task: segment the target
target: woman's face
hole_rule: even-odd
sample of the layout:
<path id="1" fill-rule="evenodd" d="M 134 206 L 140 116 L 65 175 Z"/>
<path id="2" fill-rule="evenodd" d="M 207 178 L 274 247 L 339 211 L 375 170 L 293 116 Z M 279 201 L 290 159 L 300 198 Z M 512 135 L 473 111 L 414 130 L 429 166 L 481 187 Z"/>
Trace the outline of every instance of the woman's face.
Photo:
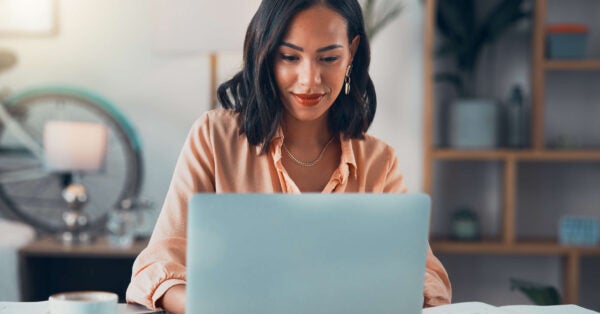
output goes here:
<path id="1" fill-rule="evenodd" d="M 358 46 L 359 39 L 358 35 L 349 44 L 347 34 L 347 22 L 340 14 L 326 7 L 318 5 L 298 13 L 291 21 L 275 56 L 274 69 L 276 81 L 287 115 L 301 121 L 312 121 L 323 117 L 341 92 L 347 67 L 351 64 L 353 56 Z"/>

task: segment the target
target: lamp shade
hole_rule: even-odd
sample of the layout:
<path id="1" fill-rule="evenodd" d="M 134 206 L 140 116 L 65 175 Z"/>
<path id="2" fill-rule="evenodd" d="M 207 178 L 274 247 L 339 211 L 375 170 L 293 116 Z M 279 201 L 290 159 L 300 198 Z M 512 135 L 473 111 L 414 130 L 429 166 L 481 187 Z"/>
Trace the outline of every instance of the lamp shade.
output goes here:
<path id="1" fill-rule="evenodd" d="M 51 35 L 56 29 L 56 0 L 0 0 L 0 35 Z"/>
<path id="2" fill-rule="evenodd" d="M 45 124 L 44 133 L 45 165 L 47 170 L 55 172 L 78 171 L 94 172 L 100 170 L 104 160 L 107 144 L 107 139 L 108 133 L 107 128 L 103 124 L 95 123 L 67 121 L 50 121 Z"/>
<path id="3" fill-rule="evenodd" d="M 159 52 L 166 53 L 183 54 L 188 53 L 207 54 L 219 52 L 238 52 L 242 51 L 246 29 L 253 15 L 259 6 L 261 0 L 154 0 L 154 5 L 156 45 Z"/>

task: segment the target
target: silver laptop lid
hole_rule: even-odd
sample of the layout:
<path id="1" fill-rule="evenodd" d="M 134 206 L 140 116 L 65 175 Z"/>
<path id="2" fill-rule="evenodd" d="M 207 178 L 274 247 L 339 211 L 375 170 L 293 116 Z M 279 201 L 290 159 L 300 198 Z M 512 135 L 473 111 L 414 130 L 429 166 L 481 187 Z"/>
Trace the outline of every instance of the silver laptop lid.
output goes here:
<path id="1" fill-rule="evenodd" d="M 312 313 L 342 314 L 355 313 L 421 313 L 422 304 L 430 205 L 429 197 L 421 194 L 198 194 L 190 199 L 188 219 L 187 260 L 187 313 L 219 314 Z"/>

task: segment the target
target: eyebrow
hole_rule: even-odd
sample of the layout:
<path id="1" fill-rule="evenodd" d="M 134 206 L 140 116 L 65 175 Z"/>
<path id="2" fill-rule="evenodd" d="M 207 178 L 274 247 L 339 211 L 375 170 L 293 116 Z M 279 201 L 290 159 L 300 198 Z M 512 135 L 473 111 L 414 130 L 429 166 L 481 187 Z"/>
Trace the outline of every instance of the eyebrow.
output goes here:
<path id="1" fill-rule="evenodd" d="M 343 46 L 338 44 L 335 44 L 327 46 L 317 49 L 317 52 L 322 52 L 331 50 L 339 48 L 343 48 Z M 304 52 L 304 50 L 303 48 L 296 45 L 292 44 L 288 42 L 283 42 L 282 41 L 281 46 L 285 46 L 299 51 Z"/>

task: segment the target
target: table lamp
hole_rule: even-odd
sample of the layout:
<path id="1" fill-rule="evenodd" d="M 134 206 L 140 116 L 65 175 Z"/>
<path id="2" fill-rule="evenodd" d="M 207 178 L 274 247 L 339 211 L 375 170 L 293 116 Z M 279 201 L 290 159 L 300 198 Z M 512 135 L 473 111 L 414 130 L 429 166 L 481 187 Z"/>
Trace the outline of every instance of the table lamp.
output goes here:
<path id="1" fill-rule="evenodd" d="M 48 121 L 44 129 L 44 145 L 45 167 L 47 171 L 64 175 L 64 188 L 61 195 L 67 204 L 67 208 L 63 213 L 62 217 L 65 224 L 65 230 L 60 237 L 64 244 L 90 243 L 92 239 L 88 230 L 88 216 L 83 209 L 89 198 L 82 181 L 82 174 L 87 173 L 92 173 L 100 171 L 103 165 L 107 144 L 108 131 L 106 126 L 96 123 L 69 121 Z"/>
<path id="2" fill-rule="evenodd" d="M 211 109 L 215 108 L 217 103 L 216 93 L 218 77 L 218 53 L 233 52 L 242 52 L 246 29 L 253 15 L 260 4 L 260 0 L 154 0 L 154 5 L 156 21 L 156 42 L 158 51 L 165 54 L 181 56 L 198 54 L 203 55 L 209 55 L 210 61 L 210 105 Z"/>

